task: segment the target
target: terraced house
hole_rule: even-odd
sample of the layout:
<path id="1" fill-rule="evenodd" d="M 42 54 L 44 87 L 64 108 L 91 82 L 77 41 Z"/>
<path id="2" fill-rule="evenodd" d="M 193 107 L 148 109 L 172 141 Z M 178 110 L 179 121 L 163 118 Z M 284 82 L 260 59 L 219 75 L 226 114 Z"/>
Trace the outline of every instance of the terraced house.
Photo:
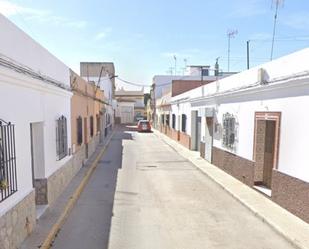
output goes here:
<path id="1" fill-rule="evenodd" d="M 167 99 L 165 106 L 169 106 L 162 117 L 162 131 L 188 148 L 192 150 L 200 151 L 202 157 L 246 184 L 261 192 L 272 200 L 309 223 L 308 197 L 309 189 L 309 160 L 307 154 L 309 133 L 307 128 L 309 124 L 308 114 L 306 115 L 309 103 L 309 68 L 306 62 L 309 56 L 309 48 L 300 51 L 240 73 L 208 84 Z"/>
<path id="2" fill-rule="evenodd" d="M 52 205 L 84 163 L 95 150 L 97 145 L 103 140 L 108 130 L 111 130 L 113 110 L 112 106 L 113 98 L 106 99 L 102 88 L 93 82 L 88 82 L 74 72 L 25 33 L 0 14 L 0 34 L 1 38 L 0 55 L 0 194 L 0 234 L 1 248 L 18 248 L 23 240 L 31 233 L 36 224 L 36 220 Z M 107 112 L 109 118 L 107 123 Z"/>
<path id="3" fill-rule="evenodd" d="M 16 248 L 32 230 L 36 222 L 36 218 L 48 205 L 52 204 L 59 195 L 71 177 L 69 173 L 72 167 L 72 158 L 70 145 L 71 137 L 71 106 L 70 75 L 69 68 L 4 17 L 0 15 L 0 34 L 1 38 L 0 59 L 0 142 L 0 222 L 1 236 L 0 240 L 4 243 L 4 248 Z"/>
<path id="4" fill-rule="evenodd" d="M 93 82 L 88 82 L 71 70 L 71 87 L 73 92 L 73 96 L 71 102 L 71 106 L 72 114 L 71 112 L 72 135 L 72 151 L 75 156 L 75 160 L 77 160 L 76 165 L 80 167 L 83 165 L 84 161 L 92 155 L 100 141 L 104 140 L 104 131 L 103 116 L 105 112 L 107 103 L 104 99 L 104 92 Z"/>

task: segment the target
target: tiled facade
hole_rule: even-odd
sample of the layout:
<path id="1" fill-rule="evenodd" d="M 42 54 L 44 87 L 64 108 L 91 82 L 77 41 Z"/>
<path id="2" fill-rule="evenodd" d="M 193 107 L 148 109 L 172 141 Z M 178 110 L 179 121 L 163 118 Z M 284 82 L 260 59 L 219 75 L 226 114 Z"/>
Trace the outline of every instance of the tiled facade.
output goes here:
<path id="1" fill-rule="evenodd" d="M 225 151 L 215 147 L 213 147 L 213 161 L 212 163 L 218 167 L 239 180 L 247 185 L 252 186 L 254 185 L 254 162 L 240 157 L 227 151 Z"/>
<path id="2" fill-rule="evenodd" d="M 183 145 L 185 147 L 189 149 L 191 148 L 191 137 L 185 133 L 184 132 L 180 132 L 179 135 L 179 143 Z"/>
<path id="3" fill-rule="evenodd" d="M 288 175 L 276 170 L 273 170 L 272 179 L 272 200 L 307 222 L 309 223 L 309 183 Z"/>

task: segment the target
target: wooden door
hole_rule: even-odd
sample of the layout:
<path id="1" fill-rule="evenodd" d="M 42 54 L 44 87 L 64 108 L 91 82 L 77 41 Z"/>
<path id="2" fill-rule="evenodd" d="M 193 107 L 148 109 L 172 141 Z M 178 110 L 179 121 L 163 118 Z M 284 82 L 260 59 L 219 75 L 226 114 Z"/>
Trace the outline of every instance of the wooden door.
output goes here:
<path id="1" fill-rule="evenodd" d="M 280 123 L 281 116 L 281 112 L 257 112 L 255 115 L 255 121 L 254 154 L 255 167 L 254 174 L 254 181 L 256 185 L 263 185 L 266 187 L 271 188 L 272 178 L 272 173 L 274 168 L 277 168 L 278 161 L 279 147 Z"/>
<path id="2" fill-rule="evenodd" d="M 265 138 L 264 157 L 263 178 L 263 184 L 267 187 L 271 188 L 272 171 L 274 166 L 274 159 L 275 139 L 275 132 L 276 122 L 274 121 L 266 121 Z"/>

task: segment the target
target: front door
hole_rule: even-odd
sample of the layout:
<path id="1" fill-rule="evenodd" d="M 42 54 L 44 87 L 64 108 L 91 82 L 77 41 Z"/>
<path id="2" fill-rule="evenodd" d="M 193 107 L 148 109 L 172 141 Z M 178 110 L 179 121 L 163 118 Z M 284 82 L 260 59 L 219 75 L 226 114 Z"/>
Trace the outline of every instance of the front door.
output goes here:
<path id="1" fill-rule="evenodd" d="M 85 155 L 87 159 L 88 157 L 88 127 L 87 118 L 84 118 L 84 133 L 85 149 Z"/>
<path id="2" fill-rule="evenodd" d="M 211 117 L 207 117 L 206 119 L 206 123 L 205 140 L 205 159 L 210 162 L 212 161 L 212 154 L 213 136 L 213 118 Z"/>
<path id="3" fill-rule="evenodd" d="M 254 156 L 255 163 L 254 180 L 256 185 L 262 185 L 268 188 L 271 188 L 272 178 L 272 173 L 273 169 L 277 167 L 277 161 L 279 146 L 279 140 L 280 118 L 280 113 L 256 113 L 255 122 L 255 133 Z"/>
<path id="4" fill-rule="evenodd" d="M 200 151 L 201 135 L 201 117 L 197 117 L 196 133 L 196 145 L 197 151 Z"/>

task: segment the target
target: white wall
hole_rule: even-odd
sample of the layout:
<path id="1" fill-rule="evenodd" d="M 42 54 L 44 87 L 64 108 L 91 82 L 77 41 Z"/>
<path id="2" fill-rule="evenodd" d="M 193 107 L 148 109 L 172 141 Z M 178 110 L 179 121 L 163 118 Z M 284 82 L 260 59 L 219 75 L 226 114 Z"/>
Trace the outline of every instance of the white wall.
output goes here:
<path id="1" fill-rule="evenodd" d="M 308 150 L 309 128 L 309 116 L 307 115 L 309 103 L 309 77 L 295 77 L 295 75 L 309 71 L 309 65 L 305 62 L 309 57 L 309 49 L 305 49 L 300 51 L 241 73 L 234 75 L 213 83 L 192 90 L 172 98 L 172 107 L 173 113 L 180 114 L 184 111 L 189 116 L 192 110 L 208 107 L 214 107 L 216 111 L 216 118 L 222 126 L 222 118 L 224 113 L 228 112 L 235 115 L 239 124 L 238 128 L 237 145 L 234 153 L 246 159 L 253 160 L 254 120 L 254 116 L 257 111 L 281 112 L 280 145 L 279 151 L 278 170 L 285 173 L 303 180 L 309 182 L 309 155 Z M 239 87 L 246 86 L 257 82 L 257 75 L 258 68 L 264 68 L 267 72 L 270 81 L 290 76 L 295 78 L 287 80 L 280 85 L 272 84 L 264 86 L 258 86 L 255 90 L 247 89 L 246 92 L 239 93 Z M 214 146 L 223 149 L 222 144 L 221 134 L 214 134 Z M 190 124 L 187 124 L 187 134 L 190 134 Z M 202 140 L 205 133 L 204 129 L 202 129 Z M 202 128 L 206 124 L 203 120 Z M 230 93 L 225 92 L 229 89 Z"/>
<path id="2" fill-rule="evenodd" d="M 70 104 L 71 93 L 62 89 L 31 78 L 0 66 L 0 107 L 0 118 L 6 121 L 12 122 L 15 126 L 16 155 L 18 187 L 18 191 L 9 198 L 0 204 L 0 216 L 14 205 L 32 190 L 31 150 L 30 129 L 30 123 L 35 122 L 44 122 L 44 127 L 45 177 L 49 176 L 62 166 L 69 158 L 69 156 L 59 161 L 56 160 L 56 119 L 63 115 L 67 118 L 68 137 L 68 141 L 71 141 Z"/>
<path id="3" fill-rule="evenodd" d="M 0 57 L 3 55 L 17 62 L 30 68 L 36 72 L 50 77 L 57 81 L 58 81 L 69 86 L 70 85 L 69 76 L 69 71 L 67 66 L 66 66 L 46 49 L 36 42 L 29 36 L 21 30 L 1 14 L 0 15 L 0 35 L 1 39 L 0 44 Z"/>

